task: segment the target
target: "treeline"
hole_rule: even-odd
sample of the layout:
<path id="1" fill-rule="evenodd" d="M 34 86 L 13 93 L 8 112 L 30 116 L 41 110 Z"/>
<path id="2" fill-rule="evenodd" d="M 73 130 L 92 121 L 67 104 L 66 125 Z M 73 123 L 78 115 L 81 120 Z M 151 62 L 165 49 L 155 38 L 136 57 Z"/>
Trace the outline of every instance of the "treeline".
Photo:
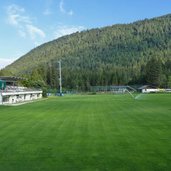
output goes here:
<path id="1" fill-rule="evenodd" d="M 137 84 L 139 85 L 148 84 L 160 87 L 166 88 L 171 87 L 171 60 L 167 60 L 164 64 L 160 59 L 152 58 L 144 65 L 140 66 L 140 73 L 142 74 L 137 75 L 137 68 L 116 67 L 114 68 L 112 64 L 97 66 L 90 66 L 85 68 L 79 67 L 72 65 L 68 68 L 68 64 L 63 61 L 62 70 L 62 83 L 64 90 L 89 91 L 91 86 L 96 86 L 103 85 L 101 86 L 114 85 L 133 85 Z M 28 74 L 30 76 L 27 76 L 28 80 L 23 83 L 27 86 L 42 87 L 46 87 L 54 89 L 59 89 L 59 70 L 58 63 L 52 60 L 47 65 L 41 65 Z"/>
<path id="2" fill-rule="evenodd" d="M 162 17 L 156 18 L 149 20 L 140 21 L 130 24 L 116 25 L 99 29 L 94 29 L 72 34 L 73 35 L 66 36 L 42 45 L 40 47 L 36 48 L 3 70 L 1 74 L 7 73 L 7 72 L 13 75 L 26 77 L 30 79 L 32 84 L 42 84 L 54 88 L 58 87 L 58 66 L 57 62 L 60 58 L 62 61 L 62 67 L 63 87 L 66 89 L 89 90 L 90 86 L 101 85 L 115 85 L 138 84 L 145 84 L 149 83 L 165 87 L 169 86 L 170 78 L 171 74 L 170 70 L 171 68 L 170 64 L 171 54 L 171 15 L 167 15 Z M 154 70 L 149 70 L 154 66 Z M 150 73 L 154 75 L 153 77 Z"/>

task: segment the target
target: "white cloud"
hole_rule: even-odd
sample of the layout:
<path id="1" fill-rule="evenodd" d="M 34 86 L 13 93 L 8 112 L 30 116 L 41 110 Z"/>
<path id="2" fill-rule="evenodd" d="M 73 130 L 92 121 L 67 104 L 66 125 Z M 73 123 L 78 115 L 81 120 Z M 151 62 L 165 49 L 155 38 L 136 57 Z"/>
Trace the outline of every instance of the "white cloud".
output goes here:
<path id="1" fill-rule="evenodd" d="M 15 4 L 14 4 L 7 6 L 7 21 L 8 23 L 16 28 L 18 33 L 21 37 L 26 38 L 29 36 L 32 40 L 35 40 L 37 38 L 45 38 L 46 35 L 45 34 L 41 29 L 34 25 L 30 17 L 26 14 L 25 9 Z"/>
<path id="2" fill-rule="evenodd" d="M 75 13 L 72 12 L 74 11 L 72 10 L 67 11 L 64 7 L 64 0 L 61 0 L 59 6 L 60 12 L 64 14 L 66 14 L 71 16 Z"/>
<path id="3" fill-rule="evenodd" d="M 0 56 L 0 69 L 4 68 L 6 66 L 12 63 L 18 59 L 20 59 L 18 58 L 26 54 L 27 50 L 26 51 L 20 50 L 14 50 L 12 53 L 12 57 L 10 54 L 11 57 L 8 56 L 10 55 L 6 55 L 2 56 L 4 57 Z"/>
<path id="4" fill-rule="evenodd" d="M 67 35 L 80 31 L 84 30 L 86 28 L 83 26 L 73 26 L 61 25 L 59 26 L 58 26 L 55 32 L 55 38 L 57 38 L 61 37 L 65 35 Z"/>
<path id="5" fill-rule="evenodd" d="M 12 14 L 8 16 L 8 20 L 9 24 L 14 25 L 18 25 L 18 20 L 17 22 L 18 15 L 14 14 Z"/>
<path id="6" fill-rule="evenodd" d="M 42 37 L 40 38 L 45 38 L 45 34 L 42 30 L 37 27 L 33 25 L 26 25 L 27 31 L 32 39 L 34 40 L 36 37 L 37 36 Z"/>
<path id="7" fill-rule="evenodd" d="M 16 60 L 17 59 L 8 59 L 0 58 L 0 69 L 2 69 L 6 66 L 10 64 Z"/>
<path id="8" fill-rule="evenodd" d="M 25 15 L 25 9 L 14 4 L 10 5 L 7 7 L 7 20 L 9 24 L 15 26 L 19 26 L 21 24 L 28 23 L 26 24 L 31 23 L 31 21 L 29 17 Z"/>

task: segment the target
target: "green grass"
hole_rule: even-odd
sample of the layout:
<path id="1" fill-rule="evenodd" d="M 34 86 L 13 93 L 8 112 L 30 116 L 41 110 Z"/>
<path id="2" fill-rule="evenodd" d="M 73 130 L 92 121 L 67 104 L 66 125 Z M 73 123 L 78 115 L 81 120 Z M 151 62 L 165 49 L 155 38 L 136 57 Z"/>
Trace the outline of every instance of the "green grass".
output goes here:
<path id="1" fill-rule="evenodd" d="M 132 99 L 130 95 L 109 95 L 69 96 L 50 98 L 47 100 L 14 107 L 0 106 L 0 171 L 171 171 L 171 95 L 167 94 L 152 94 L 150 95 L 143 95 L 137 100 Z"/>

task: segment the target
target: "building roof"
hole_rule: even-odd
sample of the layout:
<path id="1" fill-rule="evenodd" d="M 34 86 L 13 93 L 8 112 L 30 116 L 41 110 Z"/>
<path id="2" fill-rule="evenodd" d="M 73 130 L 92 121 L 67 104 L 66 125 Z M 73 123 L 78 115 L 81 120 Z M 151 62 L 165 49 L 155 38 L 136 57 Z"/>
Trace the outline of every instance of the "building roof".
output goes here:
<path id="1" fill-rule="evenodd" d="M 3 80 L 7 82 L 14 82 L 22 80 L 26 80 L 24 78 L 12 76 L 0 76 L 0 80 Z"/>
<path id="2" fill-rule="evenodd" d="M 138 88 L 139 90 L 151 88 L 158 88 L 156 86 L 148 85 L 144 85 Z"/>

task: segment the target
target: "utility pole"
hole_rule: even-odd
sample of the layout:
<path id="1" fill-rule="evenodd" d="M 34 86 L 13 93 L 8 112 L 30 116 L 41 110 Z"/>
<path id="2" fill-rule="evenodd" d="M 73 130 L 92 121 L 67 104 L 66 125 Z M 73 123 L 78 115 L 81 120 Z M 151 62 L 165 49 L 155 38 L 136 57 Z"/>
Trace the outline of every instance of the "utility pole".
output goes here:
<path id="1" fill-rule="evenodd" d="M 59 93 L 61 97 L 62 95 L 62 80 L 61 67 L 61 60 L 58 61 L 59 65 Z"/>

